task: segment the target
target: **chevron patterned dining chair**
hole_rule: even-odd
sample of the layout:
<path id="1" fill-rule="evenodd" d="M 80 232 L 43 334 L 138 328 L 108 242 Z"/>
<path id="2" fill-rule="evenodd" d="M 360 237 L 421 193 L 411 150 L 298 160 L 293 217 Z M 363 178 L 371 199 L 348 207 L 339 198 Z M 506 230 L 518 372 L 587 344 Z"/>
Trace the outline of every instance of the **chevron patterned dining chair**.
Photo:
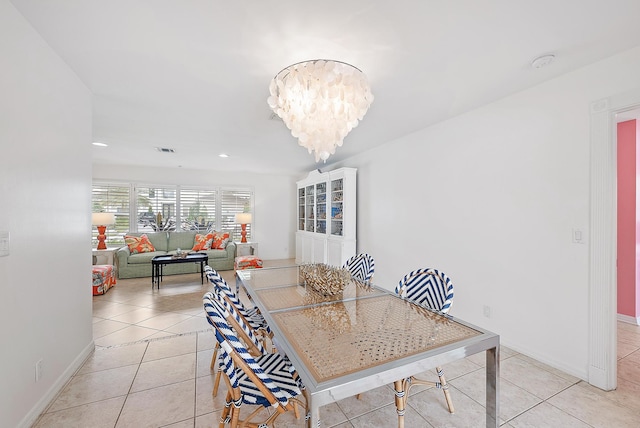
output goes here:
<path id="1" fill-rule="evenodd" d="M 343 266 L 345 268 L 349 271 L 352 277 L 366 284 L 370 283 L 374 274 L 375 264 L 373 257 L 366 253 L 362 253 L 353 256 L 347 260 Z"/>
<path id="2" fill-rule="evenodd" d="M 224 408 L 221 415 L 219 427 L 223 428 L 229 423 L 231 428 L 242 427 L 273 427 L 275 419 L 281 414 L 292 410 L 298 418 L 298 406 L 302 406 L 307 417 L 308 409 L 306 391 L 295 370 L 287 358 L 277 353 L 254 353 L 247 349 L 247 342 L 259 347 L 259 341 L 253 336 L 251 331 L 244 323 L 235 310 L 220 293 L 214 290 L 203 295 L 203 303 L 207 320 L 214 330 L 216 340 L 220 345 L 221 361 L 220 368 L 228 388 Z M 243 420 L 239 419 L 242 404 L 255 405 L 259 406 Z M 260 422 L 251 422 L 259 415 L 264 415 L 262 408 L 269 409 L 267 418 Z M 241 330 L 246 337 L 241 340 L 237 334 Z M 233 327 L 229 324 L 230 319 L 238 323 Z M 237 325 L 241 326 L 239 331 Z"/>
<path id="3" fill-rule="evenodd" d="M 205 266 L 205 273 L 211 285 L 220 290 L 227 301 L 235 307 L 237 311 L 247 324 L 256 330 L 261 335 L 272 336 L 270 329 L 257 307 L 247 308 L 221 275 L 215 270 L 209 266 Z"/>
<path id="4" fill-rule="evenodd" d="M 412 271 L 402 278 L 395 290 L 398 295 L 414 302 L 420 305 L 439 312 L 443 314 L 447 314 L 451 307 L 454 295 L 454 289 L 453 284 L 448 276 L 442 272 L 432 268 L 425 268 Z M 424 385 L 438 388 L 443 390 L 448 408 L 450 413 L 454 413 L 454 409 L 442 367 L 436 367 L 436 372 L 440 382 L 433 382 L 420 379 L 412 376 L 403 380 L 403 386 L 404 396 L 396 398 L 404 400 L 405 408 L 411 386 L 415 384 Z"/>
<path id="5" fill-rule="evenodd" d="M 262 350 L 266 346 L 267 338 L 271 338 L 273 334 L 256 306 L 248 310 L 228 284 L 217 271 L 206 265 L 205 270 L 206 276 L 213 287 L 227 303 L 233 307 L 242 321 L 252 332 L 255 336 L 260 338 Z M 219 343 L 216 342 L 209 369 L 214 370 L 216 362 L 218 358 Z M 217 371 L 212 394 L 216 397 L 221 377 L 221 372 Z"/>

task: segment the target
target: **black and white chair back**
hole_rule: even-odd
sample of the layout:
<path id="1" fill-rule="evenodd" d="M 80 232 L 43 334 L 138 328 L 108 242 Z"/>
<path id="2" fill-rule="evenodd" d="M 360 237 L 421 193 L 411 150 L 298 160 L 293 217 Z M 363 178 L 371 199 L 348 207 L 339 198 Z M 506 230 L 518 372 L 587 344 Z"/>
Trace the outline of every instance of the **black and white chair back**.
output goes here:
<path id="1" fill-rule="evenodd" d="M 226 300 L 220 291 L 215 289 L 211 292 L 211 299 L 215 301 L 218 305 L 220 307 L 224 309 L 223 314 L 226 318 L 226 322 L 234 332 L 236 337 L 238 337 L 243 343 L 252 356 L 257 356 L 266 353 L 261 338 L 253 328 L 245 322 L 244 318 L 239 313 L 235 307 Z"/>
<path id="2" fill-rule="evenodd" d="M 220 291 L 230 303 L 234 306 L 237 311 L 245 320 L 250 326 L 256 330 L 264 329 L 269 336 L 271 332 L 269 327 L 260 313 L 258 307 L 247 308 L 242 302 L 224 279 L 219 273 L 209 266 L 205 266 L 205 271 L 207 278 L 214 288 Z"/>
<path id="3" fill-rule="evenodd" d="M 413 301 L 421 305 L 445 314 L 449 312 L 453 301 L 454 293 L 454 289 L 452 281 L 447 275 L 442 272 L 432 268 L 425 268 L 412 271 L 403 277 L 396 288 L 395 292 L 402 297 Z"/>
<path id="4" fill-rule="evenodd" d="M 367 284 L 371 282 L 375 269 L 375 263 L 373 257 L 365 252 L 351 257 L 347 260 L 343 266 L 345 268 L 349 271 L 352 277 Z"/>

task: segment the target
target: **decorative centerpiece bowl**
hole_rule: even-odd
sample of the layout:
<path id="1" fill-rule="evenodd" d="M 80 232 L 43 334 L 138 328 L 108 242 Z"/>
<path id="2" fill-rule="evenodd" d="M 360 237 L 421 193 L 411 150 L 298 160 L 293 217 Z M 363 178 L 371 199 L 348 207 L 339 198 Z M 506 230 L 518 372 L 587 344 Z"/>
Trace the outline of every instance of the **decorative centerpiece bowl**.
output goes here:
<path id="1" fill-rule="evenodd" d="M 307 264 L 300 267 L 300 273 L 302 278 L 308 286 L 321 294 L 326 296 L 339 294 L 343 291 L 345 287 L 351 280 L 351 275 L 347 269 L 337 267 L 329 266 L 325 264 Z"/>
<path id="2" fill-rule="evenodd" d="M 188 254 L 188 252 L 180 249 L 179 247 L 176 251 L 176 253 L 172 256 L 174 259 L 181 258 L 186 258 Z"/>

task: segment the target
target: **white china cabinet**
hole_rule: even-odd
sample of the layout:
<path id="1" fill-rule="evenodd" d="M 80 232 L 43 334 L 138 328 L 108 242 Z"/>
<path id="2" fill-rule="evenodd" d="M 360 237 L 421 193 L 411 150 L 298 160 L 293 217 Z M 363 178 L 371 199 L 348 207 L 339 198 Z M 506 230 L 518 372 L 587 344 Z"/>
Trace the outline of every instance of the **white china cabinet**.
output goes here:
<path id="1" fill-rule="evenodd" d="M 297 216 L 296 249 L 296 263 L 324 263 L 334 266 L 340 266 L 356 252 L 356 168 L 340 168 L 329 172 L 312 171 L 305 179 L 297 182 L 298 209 Z"/>

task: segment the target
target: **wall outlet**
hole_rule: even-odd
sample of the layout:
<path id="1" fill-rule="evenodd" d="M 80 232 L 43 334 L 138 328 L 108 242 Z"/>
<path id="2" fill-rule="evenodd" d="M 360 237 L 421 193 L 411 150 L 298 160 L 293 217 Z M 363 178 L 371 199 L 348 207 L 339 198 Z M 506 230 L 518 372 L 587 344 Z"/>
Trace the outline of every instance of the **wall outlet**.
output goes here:
<path id="1" fill-rule="evenodd" d="M 488 318 L 492 317 L 491 316 L 491 310 L 490 306 L 486 305 L 484 305 L 483 308 L 483 315 Z"/>
<path id="2" fill-rule="evenodd" d="M 42 371 L 43 359 L 41 359 L 37 361 L 35 367 L 35 381 L 38 382 L 41 378 L 43 374 Z"/>

